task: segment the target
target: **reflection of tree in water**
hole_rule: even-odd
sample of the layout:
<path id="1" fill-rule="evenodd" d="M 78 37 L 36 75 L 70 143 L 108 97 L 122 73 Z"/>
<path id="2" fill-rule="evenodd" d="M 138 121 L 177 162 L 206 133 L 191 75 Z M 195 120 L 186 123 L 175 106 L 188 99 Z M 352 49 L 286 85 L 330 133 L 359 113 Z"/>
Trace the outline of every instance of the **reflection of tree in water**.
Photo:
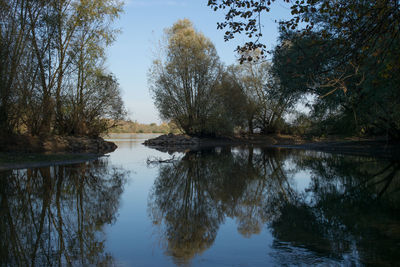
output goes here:
<path id="1" fill-rule="evenodd" d="M 103 226 L 114 222 L 125 180 L 126 173 L 122 170 L 109 167 L 106 160 L 98 160 L 93 162 L 63 166 L 46 167 L 26 170 L 20 170 L 0 172 L 0 187 L 1 215 L 0 230 L 2 235 L 0 239 L 1 262 L 11 266 L 20 266 L 89 265 L 107 265 L 112 263 L 112 257 L 104 252 L 104 239 L 102 231 Z"/>
<path id="2" fill-rule="evenodd" d="M 284 159 L 287 157 L 286 151 L 281 151 L 274 149 L 265 149 L 254 152 L 254 149 L 250 149 L 241 151 L 235 155 L 235 159 L 239 162 L 248 162 L 247 171 L 237 178 L 244 181 L 243 185 L 241 188 L 241 194 L 237 196 L 236 203 L 231 203 L 224 201 L 225 206 L 229 207 L 225 215 L 236 219 L 238 224 L 238 230 L 244 237 L 250 237 L 251 235 L 260 233 L 264 224 L 275 217 L 279 209 L 279 205 L 274 205 L 274 209 L 268 210 L 264 208 L 277 203 L 276 199 L 291 199 L 294 197 L 293 190 L 290 183 L 292 174 L 283 168 Z M 226 183 L 230 184 L 230 178 L 228 178 Z M 224 187 L 223 190 L 230 190 Z"/>
<path id="3" fill-rule="evenodd" d="M 166 249 L 168 254 L 172 255 L 178 262 L 185 263 L 197 253 L 201 252 L 208 248 L 214 241 L 219 224 L 223 219 L 220 204 L 212 198 L 213 184 L 210 175 L 216 171 L 216 167 L 209 163 L 209 159 L 202 153 L 188 153 L 177 163 L 161 166 L 159 176 L 155 183 L 150 204 L 151 214 L 154 223 L 159 224 L 165 221 L 165 238 L 167 241 Z M 220 160 L 230 161 L 223 156 Z"/>
<path id="4" fill-rule="evenodd" d="M 253 150 L 241 150 L 237 153 L 232 153 L 230 148 L 195 152 L 189 152 L 178 162 L 160 166 L 159 176 L 156 180 L 149 204 L 150 213 L 154 223 L 164 227 L 161 231 L 166 244 L 166 252 L 173 257 L 177 263 L 186 264 L 195 256 L 211 246 L 216 236 L 218 228 L 226 216 L 238 219 L 238 230 L 245 236 L 249 236 L 254 233 L 259 233 L 262 226 L 268 219 L 268 215 L 263 207 L 268 203 L 268 190 L 280 190 L 288 185 L 287 181 L 282 181 L 282 169 L 274 157 L 270 157 L 265 153 L 253 155 Z M 270 176 L 279 176 L 279 179 L 265 179 Z M 257 159 L 264 165 L 259 166 L 254 163 Z"/>
<path id="5" fill-rule="evenodd" d="M 268 224 L 275 238 L 273 246 L 276 260 L 281 264 L 305 264 L 322 263 L 343 264 L 364 263 L 391 263 L 398 258 L 399 240 L 399 180 L 399 162 L 381 162 L 368 158 L 331 155 L 322 153 L 268 149 L 236 149 L 224 148 L 205 151 L 187 153 L 182 160 L 172 164 L 160 165 L 159 176 L 156 180 L 149 204 L 150 212 L 154 223 L 159 225 L 165 245 L 167 254 L 171 255 L 177 263 L 186 264 L 196 255 L 210 247 L 214 241 L 220 224 L 228 217 L 236 219 L 239 232 L 245 237 L 260 233 L 263 226 Z M 296 186 L 295 174 L 302 170 L 311 173 L 311 182 L 305 191 L 297 191 Z"/>
<path id="6" fill-rule="evenodd" d="M 275 247 L 281 246 L 282 242 L 287 242 L 293 246 L 305 248 L 318 255 L 337 260 L 345 264 L 355 264 L 359 262 L 370 265 L 392 265 L 400 260 L 398 253 L 400 237 L 399 220 L 399 185 L 400 166 L 398 162 L 384 162 L 369 158 L 344 156 L 305 152 L 297 161 L 297 168 L 311 171 L 311 182 L 307 189 L 307 193 L 291 202 L 285 202 L 280 210 L 281 215 L 270 224 L 273 233 L 276 238 Z M 283 253 L 285 257 L 281 257 L 288 265 L 299 261 L 299 257 L 293 257 L 291 262 L 290 253 Z M 281 254 L 286 250 L 280 250 Z"/>

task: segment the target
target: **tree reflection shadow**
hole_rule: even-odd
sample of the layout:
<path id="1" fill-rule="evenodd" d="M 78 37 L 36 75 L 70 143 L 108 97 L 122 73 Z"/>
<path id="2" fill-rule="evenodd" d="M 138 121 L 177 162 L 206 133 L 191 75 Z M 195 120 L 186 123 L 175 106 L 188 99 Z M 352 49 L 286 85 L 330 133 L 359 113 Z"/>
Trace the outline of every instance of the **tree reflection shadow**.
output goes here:
<path id="1" fill-rule="evenodd" d="M 236 153 L 232 153 L 231 148 L 221 148 L 187 153 L 180 161 L 165 165 L 160 165 L 159 173 L 150 196 L 149 208 L 153 223 L 161 227 L 161 239 L 165 241 L 165 249 L 167 254 L 172 256 L 177 264 L 188 264 L 193 257 L 210 247 L 214 242 L 219 226 L 227 216 L 238 220 L 238 229 L 243 235 L 248 237 L 253 234 L 259 233 L 263 224 L 268 221 L 271 215 L 266 213 L 264 208 L 272 198 L 282 195 L 290 197 L 292 190 L 284 172 L 277 157 L 268 156 L 276 150 L 254 154 L 254 150 L 240 150 Z M 279 191 L 280 193 L 271 194 L 267 191 Z M 276 177 L 271 180 L 267 177 Z"/>
<path id="2" fill-rule="evenodd" d="M 209 160 L 208 153 L 204 151 L 197 153 L 187 153 L 179 162 L 169 165 L 165 165 L 161 166 L 159 176 L 155 183 L 150 203 L 151 215 L 154 223 L 160 225 L 163 221 L 165 224 L 164 234 L 167 241 L 166 248 L 167 253 L 171 255 L 179 262 L 186 262 L 191 259 L 194 255 L 203 251 L 209 247 L 214 242 L 219 225 L 223 220 L 223 213 L 219 202 L 215 200 L 213 195 L 215 187 L 212 183 L 218 182 L 212 178 L 218 177 L 218 166 L 214 164 L 215 162 Z M 222 153 L 220 160 L 227 163 L 224 167 L 230 167 L 231 155 L 226 153 Z M 228 174 L 228 170 L 224 169 L 221 174 Z"/>
<path id="3" fill-rule="evenodd" d="M 104 236 L 102 232 L 104 225 L 113 223 L 116 219 L 116 213 L 126 177 L 126 171 L 108 166 L 108 162 L 104 159 L 91 162 L 64 166 L 45 167 L 25 170 L 19 170 L 0 172 L 0 205 L 1 215 L 0 228 L 1 234 L 0 243 L 1 263 L 7 266 L 50 266 L 71 265 L 75 266 L 100 265 L 107 266 L 113 263 L 112 257 L 104 251 Z"/>
<path id="4" fill-rule="evenodd" d="M 400 260 L 398 253 L 400 237 L 399 194 L 400 190 L 400 166 L 398 161 L 380 161 L 374 158 L 356 157 L 315 153 L 303 153 L 302 157 L 298 158 L 296 163 L 299 170 L 311 170 L 311 182 L 303 196 L 294 202 L 286 202 L 281 210 L 281 215 L 275 220 L 270 225 L 276 240 L 275 247 L 282 247 L 282 243 L 287 243 L 291 246 L 306 248 L 314 254 L 337 260 L 344 265 L 355 265 L 364 264 L 368 265 L 391 266 Z M 299 258 L 286 255 L 283 259 L 290 264 L 298 262 Z M 283 246 L 285 250 L 289 246 Z"/>
<path id="5" fill-rule="evenodd" d="M 391 162 L 384 162 L 369 158 L 344 156 L 295 150 L 236 148 L 226 147 L 186 153 L 182 159 L 171 164 L 160 164 L 159 173 L 150 196 L 149 212 L 154 224 L 159 226 L 161 239 L 167 254 L 171 256 L 177 264 L 186 265 L 195 257 L 210 247 L 215 240 L 219 227 L 227 217 L 237 220 L 237 231 L 247 238 L 260 233 L 265 225 L 269 227 L 275 239 L 272 248 L 273 257 L 281 265 L 322 263 L 335 264 L 376 264 L 382 262 L 390 264 L 399 260 L 397 255 L 400 233 L 398 228 L 399 216 L 399 163 L 395 161 Z M 310 182 L 305 190 L 298 190 L 296 176 L 302 171 L 310 175 Z"/>

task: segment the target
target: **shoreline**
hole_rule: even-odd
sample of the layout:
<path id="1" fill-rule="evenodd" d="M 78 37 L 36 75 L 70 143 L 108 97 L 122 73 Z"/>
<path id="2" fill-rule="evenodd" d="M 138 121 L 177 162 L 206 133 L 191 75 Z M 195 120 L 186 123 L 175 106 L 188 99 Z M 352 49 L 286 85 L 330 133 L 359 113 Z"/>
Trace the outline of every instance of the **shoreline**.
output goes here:
<path id="1" fill-rule="evenodd" d="M 276 135 L 253 135 L 249 137 L 217 138 L 198 138 L 194 137 L 195 141 L 190 143 L 191 137 L 186 137 L 186 141 L 182 142 L 176 139 L 177 135 L 163 135 L 156 138 L 146 140 L 143 144 L 154 149 L 171 154 L 175 152 L 184 152 L 190 150 L 198 150 L 211 147 L 220 146 L 253 146 L 265 148 L 276 148 L 297 149 L 319 151 L 329 153 L 362 156 L 369 156 L 390 159 L 396 159 L 400 158 L 400 143 L 390 142 L 380 139 L 363 139 L 353 140 L 356 138 L 349 138 L 345 139 L 337 138 L 329 138 L 315 141 L 304 139 L 298 136 Z"/>
<path id="2" fill-rule="evenodd" d="M 296 145 L 273 145 L 268 147 L 271 147 L 289 149 L 296 149 L 305 150 L 316 151 L 334 154 L 339 154 L 353 156 L 357 156 L 372 157 L 386 159 L 398 160 L 400 157 L 400 144 L 389 144 L 387 145 L 381 142 L 373 141 L 350 141 L 348 142 L 322 142 L 308 143 Z"/>
<path id="3" fill-rule="evenodd" d="M 86 154 L 82 153 L 72 154 L 48 154 L 26 153 L 20 153 L 11 152 L 7 153 L 0 153 L 0 160 L 4 157 L 11 157 L 15 156 L 23 159 L 19 162 L 0 162 L 0 171 L 15 170 L 19 169 L 36 168 L 53 166 L 62 165 L 68 165 L 89 162 L 93 161 L 106 156 L 102 154 Z"/>
<path id="4" fill-rule="evenodd" d="M 107 141 L 102 138 L 91 138 L 83 136 L 58 136 L 58 135 L 43 137 L 24 135 L 15 135 L 0 139 L 0 171 L 12 169 L 18 169 L 59 165 L 80 163 L 95 160 L 103 156 L 108 153 L 115 151 L 117 146 L 114 142 Z"/>
<path id="5" fill-rule="evenodd" d="M 303 139 L 297 136 L 273 135 L 255 135 L 248 137 L 216 138 L 195 138 L 186 136 L 182 139 L 184 135 L 161 135 L 155 138 L 147 139 L 143 144 L 147 147 L 171 154 L 175 152 L 185 152 L 189 150 L 199 150 L 219 146 L 240 146 L 268 148 L 296 149 L 318 151 L 329 153 L 360 156 L 366 156 L 396 160 L 400 158 L 400 143 L 390 143 L 384 140 L 374 139 L 355 140 L 335 139 L 320 140 L 314 141 Z M 104 155 L 114 151 L 117 147 L 115 143 L 98 138 L 76 137 L 64 137 L 54 136 L 46 139 L 41 146 L 35 146 L 13 147 L 17 149 L 0 150 L 0 171 L 16 169 L 34 168 L 50 166 L 76 164 L 96 160 L 107 155 Z M 156 144 L 153 141 L 161 138 L 165 138 L 163 142 Z M 65 146 L 65 140 L 66 138 L 70 141 L 69 145 Z M 8 148 L 12 148 L 15 142 L 11 142 Z M 43 150 L 43 144 L 48 144 L 44 146 L 47 150 Z M 175 140 L 180 136 L 181 140 Z M 22 143 L 27 143 L 25 139 Z"/>

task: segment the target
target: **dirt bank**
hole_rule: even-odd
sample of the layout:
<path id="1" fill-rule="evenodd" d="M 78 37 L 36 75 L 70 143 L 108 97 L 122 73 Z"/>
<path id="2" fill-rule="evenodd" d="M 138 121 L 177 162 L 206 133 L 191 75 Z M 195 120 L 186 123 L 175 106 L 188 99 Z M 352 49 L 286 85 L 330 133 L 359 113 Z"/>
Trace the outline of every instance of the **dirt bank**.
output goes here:
<path id="1" fill-rule="evenodd" d="M 196 150 L 214 146 L 239 145 L 246 145 L 269 146 L 280 144 L 289 145 L 301 144 L 305 142 L 297 137 L 291 136 L 276 135 L 272 136 L 264 136 L 258 135 L 214 138 L 204 138 L 192 137 L 185 135 L 179 135 L 169 134 L 158 136 L 158 137 L 146 140 L 143 144 L 149 147 L 154 148 L 160 151 L 172 153 L 175 152 L 183 152 L 189 150 Z"/>
<path id="2" fill-rule="evenodd" d="M 400 158 L 400 144 L 377 138 L 373 139 L 347 138 L 342 138 L 332 137 L 315 140 L 306 139 L 298 136 L 282 135 L 256 135 L 258 134 L 238 136 L 227 138 L 201 138 L 191 137 L 184 135 L 164 135 L 151 139 L 145 141 L 144 144 L 152 148 L 165 152 L 173 153 L 174 152 L 182 152 L 190 150 L 202 149 L 208 147 L 229 145 L 233 146 L 240 145 L 263 147 L 276 147 L 302 149 L 322 151 L 332 153 L 370 156 L 396 159 Z"/>
<path id="3" fill-rule="evenodd" d="M 114 151 L 117 147 L 114 143 L 106 141 L 100 137 L 96 138 L 68 136 L 56 136 L 43 137 L 24 135 L 17 135 L 13 136 L 0 138 L 0 152 L 27 153 L 43 153 L 47 154 L 52 153 L 74 153 L 97 154 L 105 154 Z"/>
<path id="4" fill-rule="evenodd" d="M 77 137 L 69 136 L 58 136 L 42 137 L 23 135 L 0 138 L 0 170 L 9 169 L 33 167 L 38 167 L 57 164 L 68 164 L 82 162 L 95 159 L 107 153 L 113 152 L 118 147 L 113 143 L 100 138 Z"/>

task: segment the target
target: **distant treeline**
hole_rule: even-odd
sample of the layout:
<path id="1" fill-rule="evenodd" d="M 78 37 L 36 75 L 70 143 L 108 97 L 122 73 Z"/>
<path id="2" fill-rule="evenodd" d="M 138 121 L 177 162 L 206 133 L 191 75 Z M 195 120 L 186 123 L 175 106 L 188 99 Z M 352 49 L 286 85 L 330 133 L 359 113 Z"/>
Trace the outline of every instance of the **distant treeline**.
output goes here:
<path id="1" fill-rule="evenodd" d="M 115 124 L 118 125 L 112 128 L 107 132 L 112 133 L 161 133 L 165 134 L 172 133 L 180 133 L 180 132 L 176 126 L 172 123 L 166 123 L 164 122 L 158 125 L 156 123 L 144 124 L 140 123 L 136 121 L 119 121 L 119 122 Z"/>
<path id="2" fill-rule="evenodd" d="M 122 2 L 115 0 L 85 1 L 75 0 L 66 1 L 56 0 L 33 1 L 29 0 L 8 0 L 0 2 L 0 135 L 5 136 L 21 133 L 33 135 L 78 135 L 97 136 L 111 127 L 109 120 L 121 120 L 125 114 L 118 83 L 113 74 L 107 71 L 104 65 L 106 58 L 105 48 L 111 44 L 115 38 L 117 31 L 112 28 L 112 24 L 122 11 Z"/>

